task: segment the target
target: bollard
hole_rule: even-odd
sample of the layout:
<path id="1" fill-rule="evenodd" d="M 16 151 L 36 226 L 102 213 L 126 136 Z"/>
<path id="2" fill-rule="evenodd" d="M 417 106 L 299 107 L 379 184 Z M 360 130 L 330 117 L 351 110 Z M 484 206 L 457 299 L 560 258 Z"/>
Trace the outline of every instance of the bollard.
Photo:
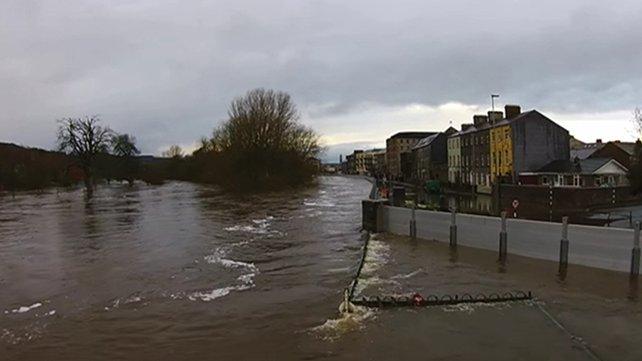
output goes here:
<path id="1" fill-rule="evenodd" d="M 415 215 L 416 210 L 414 204 L 413 207 L 411 210 L 410 230 L 409 232 L 410 236 L 413 240 L 416 239 L 416 213 Z"/>
<path id="2" fill-rule="evenodd" d="M 501 228 L 499 240 L 499 261 L 503 263 L 506 261 L 507 255 L 507 229 L 506 224 L 507 220 L 506 219 L 507 215 L 506 211 L 501 211 Z"/>
<path id="3" fill-rule="evenodd" d="M 560 242 L 559 265 L 559 274 L 565 274 L 568 264 L 569 241 L 568 240 L 568 217 L 564 216 L 562 219 L 562 237 Z"/>
<path id="4" fill-rule="evenodd" d="M 456 209 L 454 206 L 451 210 L 451 214 L 450 235 L 450 247 L 456 247 L 457 245 L 457 235 L 456 214 Z"/>
<path id="5" fill-rule="evenodd" d="M 634 243 L 632 251 L 631 266 L 631 270 L 630 272 L 631 276 L 636 277 L 639 275 L 640 267 L 640 222 L 636 220 L 634 231 Z"/>

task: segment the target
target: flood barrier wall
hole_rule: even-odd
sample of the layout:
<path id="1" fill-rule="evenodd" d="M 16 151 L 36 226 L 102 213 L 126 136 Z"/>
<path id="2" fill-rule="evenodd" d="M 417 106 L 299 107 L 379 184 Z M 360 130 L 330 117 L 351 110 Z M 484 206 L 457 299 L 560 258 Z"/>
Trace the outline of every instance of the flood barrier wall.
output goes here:
<path id="1" fill-rule="evenodd" d="M 612 228 L 569 224 L 568 229 L 569 250 L 568 255 L 568 263 L 616 271 L 629 272 L 631 268 L 632 249 L 634 248 L 634 231 L 630 229 Z M 560 242 L 562 238 L 562 223 L 514 219 L 508 218 L 507 223 L 508 253 L 545 260 L 558 261 L 560 254 Z M 423 210 L 414 210 L 415 226 L 411 227 L 413 209 L 384 205 L 379 207 L 379 231 L 395 234 L 412 236 L 411 232 L 416 232 L 416 238 L 444 242 L 449 242 L 452 219 L 452 213 Z M 501 229 L 501 218 L 467 214 L 456 214 L 455 219 L 457 244 L 475 248 L 497 251 L 499 246 L 499 236 Z"/>

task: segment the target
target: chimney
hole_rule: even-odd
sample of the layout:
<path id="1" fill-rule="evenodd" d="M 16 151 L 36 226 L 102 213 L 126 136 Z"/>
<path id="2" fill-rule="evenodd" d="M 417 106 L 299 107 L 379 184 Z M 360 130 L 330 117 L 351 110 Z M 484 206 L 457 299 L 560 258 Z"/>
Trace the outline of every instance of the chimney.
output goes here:
<path id="1" fill-rule="evenodd" d="M 494 124 L 502 120 L 503 120 L 503 113 L 500 111 L 488 111 L 488 115 L 487 117 L 490 124 Z"/>
<path id="2" fill-rule="evenodd" d="M 518 105 L 505 105 L 505 115 L 508 120 L 512 119 L 521 114 L 521 107 Z"/>
<path id="3" fill-rule="evenodd" d="M 471 128 L 472 126 L 473 128 L 473 124 L 469 123 L 463 123 L 465 124 L 461 124 L 461 131 L 465 131 Z"/>
<path id="4" fill-rule="evenodd" d="M 473 119 L 474 126 L 479 126 L 488 123 L 488 116 L 484 115 L 475 115 L 474 114 Z"/>
<path id="5" fill-rule="evenodd" d="M 615 139 L 614 143 L 618 144 L 622 142 L 620 140 L 616 140 Z"/>
<path id="6" fill-rule="evenodd" d="M 597 144 L 602 144 L 602 139 L 599 139 L 599 137 L 596 141 Z"/>

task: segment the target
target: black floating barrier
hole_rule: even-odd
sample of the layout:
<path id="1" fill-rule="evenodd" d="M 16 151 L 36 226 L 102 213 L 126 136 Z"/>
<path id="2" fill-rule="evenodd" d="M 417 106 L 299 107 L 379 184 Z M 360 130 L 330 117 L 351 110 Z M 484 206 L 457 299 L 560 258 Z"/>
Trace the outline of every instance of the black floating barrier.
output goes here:
<path id="1" fill-rule="evenodd" d="M 474 297 L 470 294 L 466 293 L 462 295 L 444 295 L 440 296 L 434 295 L 429 295 L 424 298 L 418 294 L 411 297 L 404 296 L 398 297 L 389 296 L 383 297 L 378 296 L 374 298 L 364 297 L 352 300 L 353 304 L 361 306 L 386 308 L 393 307 L 424 307 L 431 306 L 450 305 L 468 303 L 489 303 L 508 302 L 532 300 L 532 292 L 514 291 L 516 292 L 506 292 L 501 295 L 494 293 L 488 295 L 482 294 L 478 294 Z"/>

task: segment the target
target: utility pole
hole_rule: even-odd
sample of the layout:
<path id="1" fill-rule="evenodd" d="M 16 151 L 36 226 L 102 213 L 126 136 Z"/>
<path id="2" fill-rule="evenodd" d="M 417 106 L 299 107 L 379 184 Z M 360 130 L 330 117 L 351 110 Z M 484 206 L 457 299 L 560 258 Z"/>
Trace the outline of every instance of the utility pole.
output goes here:
<path id="1" fill-rule="evenodd" d="M 499 98 L 499 94 L 491 94 L 491 103 L 492 111 L 494 111 L 494 100 L 495 98 Z"/>

